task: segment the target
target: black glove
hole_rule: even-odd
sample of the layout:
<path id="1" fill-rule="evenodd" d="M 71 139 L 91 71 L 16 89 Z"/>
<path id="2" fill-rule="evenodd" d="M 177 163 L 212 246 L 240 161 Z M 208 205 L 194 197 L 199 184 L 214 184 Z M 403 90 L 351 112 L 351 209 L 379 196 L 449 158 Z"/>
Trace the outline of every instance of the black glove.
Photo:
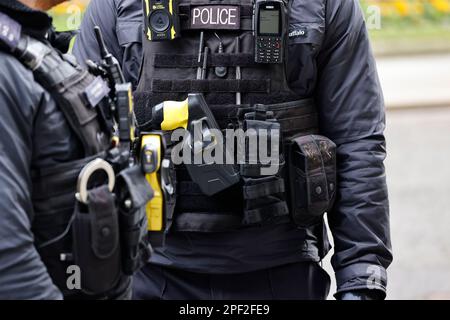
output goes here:
<path id="1" fill-rule="evenodd" d="M 357 290 L 344 292 L 339 295 L 338 295 L 337 299 L 340 300 L 345 300 L 362 301 L 379 300 L 383 300 L 384 298 L 384 293 L 378 290 L 371 290 L 365 289 L 367 290 Z"/>
<path id="2" fill-rule="evenodd" d="M 48 34 L 48 40 L 52 45 L 54 47 L 63 53 L 67 53 L 69 49 L 72 38 L 76 36 L 78 34 L 78 30 L 59 32 L 58 32 L 53 28 L 52 27 Z"/>

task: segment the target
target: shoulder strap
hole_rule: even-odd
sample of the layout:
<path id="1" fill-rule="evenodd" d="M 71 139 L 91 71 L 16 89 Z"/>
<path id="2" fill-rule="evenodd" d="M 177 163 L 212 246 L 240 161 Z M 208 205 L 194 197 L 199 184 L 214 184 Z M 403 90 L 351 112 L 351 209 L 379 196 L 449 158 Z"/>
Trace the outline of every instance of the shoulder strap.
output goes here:
<path id="1" fill-rule="evenodd" d="M 73 61 L 67 59 L 51 46 L 29 36 L 22 34 L 20 24 L 0 12 L 0 30 L 11 30 L 7 32 L 0 32 L 0 46 L 10 52 L 26 67 L 32 71 L 37 82 L 52 95 L 72 129 L 82 142 L 86 156 L 97 154 L 105 150 L 108 145 L 109 134 L 104 134 L 97 116 L 96 106 L 108 95 L 109 89 L 102 79 L 93 77 L 88 71 L 82 69 Z"/>

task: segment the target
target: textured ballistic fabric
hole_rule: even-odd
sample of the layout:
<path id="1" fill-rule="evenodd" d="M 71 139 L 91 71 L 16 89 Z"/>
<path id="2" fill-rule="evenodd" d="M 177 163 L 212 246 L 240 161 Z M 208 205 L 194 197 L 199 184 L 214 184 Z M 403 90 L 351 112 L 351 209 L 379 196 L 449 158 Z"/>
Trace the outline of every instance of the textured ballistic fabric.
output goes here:
<path id="1" fill-rule="evenodd" d="M 315 96 L 318 107 L 321 133 L 337 143 L 339 184 L 337 203 L 328 216 L 336 247 L 333 265 L 336 273 L 339 292 L 363 288 L 369 286 L 385 291 L 387 282 L 386 269 L 392 261 L 389 220 L 389 207 L 384 165 L 386 153 L 384 133 L 385 124 L 384 103 L 362 13 L 357 0 L 314 1 L 308 0 L 291 0 L 290 31 L 307 28 L 305 37 L 290 38 L 289 50 L 288 81 L 292 89 L 302 96 Z M 238 234 L 230 233 L 211 235 L 192 235 L 170 234 L 167 250 L 154 254 L 155 262 L 189 270 L 193 269 L 205 272 L 240 272 L 268 268 L 273 264 L 286 264 L 286 256 L 278 254 L 289 251 L 288 257 L 304 258 L 304 252 L 297 251 L 298 245 L 305 241 L 301 230 L 286 231 L 280 226 L 271 229 L 271 251 L 265 251 L 259 245 L 269 229 L 247 230 Z M 94 38 L 89 39 L 93 26 L 92 19 L 102 26 L 110 49 L 124 51 L 123 46 L 117 46 L 117 39 L 127 35 L 123 32 L 117 32 L 118 26 L 130 16 L 136 17 L 128 20 L 135 30 L 141 28 L 140 18 L 142 14 L 139 0 L 92 0 L 81 33 L 76 53 L 81 57 L 89 55 L 96 46 Z M 135 50 L 127 50 L 132 56 L 125 57 L 119 54 L 124 66 L 134 65 L 141 57 L 134 33 L 130 32 L 125 43 L 132 43 Z M 128 76 L 135 80 L 138 76 L 136 67 L 136 73 Z M 250 265 L 242 261 L 254 260 Z M 190 250 L 184 251 L 186 244 Z"/>

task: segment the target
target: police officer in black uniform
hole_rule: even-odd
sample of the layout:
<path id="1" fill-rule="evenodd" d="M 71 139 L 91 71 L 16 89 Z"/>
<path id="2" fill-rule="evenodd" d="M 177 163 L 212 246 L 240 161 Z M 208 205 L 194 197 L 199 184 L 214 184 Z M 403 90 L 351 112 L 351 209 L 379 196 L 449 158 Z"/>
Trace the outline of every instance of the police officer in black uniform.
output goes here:
<path id="1" fill-rule="evenodd" d="M 382 299 L 386 297 L 387 276 L 386 271 L 392 260 L 389 224 L 389 207 L 384 165 L 386 151 L 384 134 L 385 114 L 382 94 L 363 16 L 357 0 L 292 0 L 284 2 L 289 9 L 288 44 L 285 66 L 288 89 L 282 83 L 272 83 L 272 89 L 244 70 L 264 71 L 263 67 L 255 65 L 242 55 L 226 60 L 217 55 L 220 37 L 229 57 L 236 51 L 228 33 L 217 26 L 193 26 L 191 9 L 199 6 L 218 5 L 217 1 L 180 1 L 181 37 L 171 43 L 183 44 L 190 40 L 187 53 L 170 43 L 152 44 L 142 23 L 142 0 L 92 0 L 88 9 L 75 45 L 74 54 L 81 60 L 95 57 L 94 38 L 90 30 L 97 23 L 104 31 L 107 44 L 122 63 L 127 77 L 137 88 L 136 97 L 140 103 L 139 122 L 148 122 L 148 110 L 166 98 L 180 100 L 189 86 L 195 86 L 195 57 L 179 58 L 195 53 L 192 36 L 203 30 L 215 62 L 210 61 L 207 80 L 195 88 L 204 91 L 210 105 L 216 104 L 215 115 L 235 113 L 224 104 L 231 104 L 224 95 L 215 95 L 210 84 L 217 84 L 222 92 L 235 90 L 221 85 L 212 67 L 223 66 L 228 67 L 228 80 L 234 79 L 234 68 L 241 62 L 244 75 L 251 78 L 252 88 L 238 82 L 236 86 L 243 90 L 243 103 L 263 103 L 280 97 L 275 94 L 259 96 L 249 91 L 282 89 L 309 105 L 312 98 L 318 122 L 306 130 L 329 138 L 336 144 L 337 186 L 329 185 L 329 190 L 336 198 L 334 205 L 326 210 L 335 245 L 335 252 L 332 262 L 336 274 L 338 299 Z M 213 219 L 217 211 L 243 214 L 242 190 L 235 188 L 212 198 L 202 197 L 182 173 L 180 179 L 185 188 L 179 192 L 175 219 L 180 220 L 169 234 L 165 248 L 155 252 L 147 266 L 135 278 L 134 297 L 141 299 L 325 299 L 329 290 L 329 277 L 318 264 L 330 249 L 322 216 L 312 224 L 272 223 L 265 221 L 226 230 L 200 230 L 189 218 Z M 254 1 L 231 1 L 220 1 L 220 5 L 240 6 L 243 47 L 250 53 L 249 27 Z M 301 133 L 304 103 L 298 103 L 296 119 L 288 123 Z M 188 68 L 194 70 L 183 83 Z M 324 190 L 316 187 L 311 189 L 319 194 Z M 190 226 L 183 229 L 180 219 Z M 270 73 L 263 80 L 271 80 Z"/>
<path id="2" fill-rule="evenodd" d="M 0 209 L 2 221 L 0 229 L 0 299 L 124 299 L 130 297 L 131 273 L 137 268 L 126 255 L 139 244 L 124 241 L 125 236 L 132 234 L 124 227 L 122 211 L 138 220 L 137 226 L 145 220 L 139 218 L 146 200 L 151 199 L 151 189 L 148 184 L 141 188 L 128 188 L 126 181 L 133 174 L 134 184 L 145 180 L 144 175 L 128 164 L 127 150 L 112 145 L 111 141 L 115 134 L 113 116 L 110 112 L 113 98 L 106 82 L 81 68 L 73 57 L 60 52 L 69 47 L 70 34 L 57 34 L 52 28 L 52 20 L 44 11 L 63 1 L 47 0 L 33 1 L 1 0 L 0 7 L 0 105 L 2 116 L 0 120 L 0 147 L 2 151 L 0 162 Z M 143 204 L 135 201 L 137 195 L 142 196 Z M 128 200 L 125 211 L 121 204 L 123 200 Z M 138 231 L 145 235 L 145 227 Z"/>

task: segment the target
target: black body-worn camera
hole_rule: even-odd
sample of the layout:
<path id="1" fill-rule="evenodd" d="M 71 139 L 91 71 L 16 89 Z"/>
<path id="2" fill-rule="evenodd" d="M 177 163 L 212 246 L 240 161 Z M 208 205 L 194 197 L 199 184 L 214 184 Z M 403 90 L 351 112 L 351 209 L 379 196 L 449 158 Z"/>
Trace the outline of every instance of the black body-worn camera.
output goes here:
<path id="1" fill-rule="evenodd" d="M 178 1 L 174 0 L 144 0 L 143 2 L 145 17 L 145 34 L 148 40 L 153 41 L 157 41 L 172 40 L 179 37 L 180 31 L 180 24 L 178 10 Z"/>

